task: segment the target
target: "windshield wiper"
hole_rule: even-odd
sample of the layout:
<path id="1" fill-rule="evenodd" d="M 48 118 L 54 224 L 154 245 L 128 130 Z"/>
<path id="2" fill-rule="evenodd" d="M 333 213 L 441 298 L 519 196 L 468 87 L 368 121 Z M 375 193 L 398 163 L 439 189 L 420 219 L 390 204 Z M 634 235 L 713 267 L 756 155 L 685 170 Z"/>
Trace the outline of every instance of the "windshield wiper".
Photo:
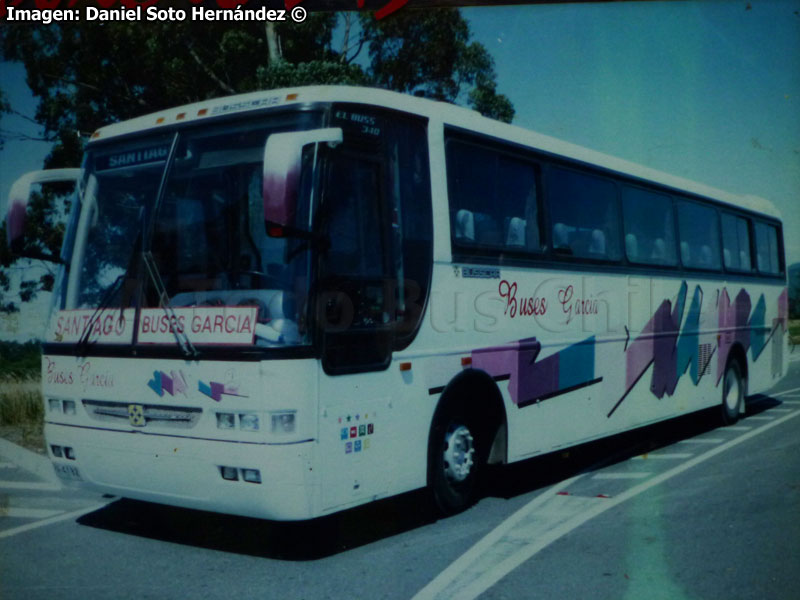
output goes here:
<path id="1" fill-rule="evenodd" d="M 105 291 L 100 301 L 92 314 L 83 331 L 80 338 L 75 347 L 76 355 L 80 357 L 86 356 L 90 343 L 91 333 L 94 328 L 97 321 L 101 316 L 103 311 L 108 307 L 116 294 L 120 289 L 124 281 L 128 280 L 133 269 L 140 251 L 142 238 L 143 227 L 140 227 L 133 250 L 126 269 L 123 273 L 119 275 Z M 120 306 L 120 319 L 122 318 L 124 309 L 124 303 L 121 297 Z"/>
<path id="2" fill-rule="evenodd" d="M 75 347 L 76 355 L 80 357 L 85 357 L 87 353 L 90 342 L 91 333 L 96 323 L 104 311 L 111 303 L 111 301 L 121 286 L 121 284 L 128 276 L 128 271 L 119 275 L 114 281 L 106 290 L 103 296 L 92 314 L 83 331 L 80 338 Z M 120 307 L 120 312 L 122 315 L 122 307 Z"/>
<path id="3" fill-rule="evenodd" d="M 143 261 L 158 296 L 159 306 L 164 310 L 176 341 L 181 350 L 187 358 L 195 358 L 199 356 L 199 352 L 188 337 L 184 331 L 177 326 L 178 321 L 174 311 L 170 304 L 170 299 L 159 273 L 154 257 L 150 251 L 144 251 L 142 254 Z"/>

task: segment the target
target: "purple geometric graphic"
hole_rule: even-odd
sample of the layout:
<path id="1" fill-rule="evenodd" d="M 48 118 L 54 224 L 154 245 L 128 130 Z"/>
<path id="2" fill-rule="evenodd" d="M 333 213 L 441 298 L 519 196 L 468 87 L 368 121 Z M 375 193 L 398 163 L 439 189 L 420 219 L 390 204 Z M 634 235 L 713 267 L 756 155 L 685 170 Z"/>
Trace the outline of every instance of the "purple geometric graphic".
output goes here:
<path id="1" fill-rule="evenodd" d="M 497 380 L 509 378 L 509 393 L 514 403 L 520 408 L 600 381 L 594 377 L 595 350 L 595 338 L 593 336 L 581 342 L 572 345 L 543 359 L 536 361 L 541 349 L 541 343 L 535 338 L 529 338 L 513 342 L 507 345 L 472 350 L 472 366 L 485 371 Z"/>
<path id="2" fill-rule="evenodd" d="M 242 397 L 248 397 L 238 393 L 238 386 L 224 384 L 212 381 L 207 384 L 201 381 L 198 381 L 198 389 L 200 392 L 218 402 L 220 402 L 223 395 L 237 396 Z"/>
<path id="3" fill-rule="evenodd" d="M 162 371 L 154 371 L 152 379 L 148 381 L 148 386 L 159 395 L 163 397 L 165 391 L 173 396 L 177 393 L 185 393 L 186 387 L 185 379 L 182 373 L 173 371 L 168 375 Z"/>
<path id="4" fill-rule="evenodd" d="M 751 311 L 751 301 L 748 293 L 743 288 L 738 294 L 732 304 L 727 291 L 723 289 L 719 300 L 718 313 L 719 336 L 718 340 L 717 385 L 723 374 L 731 347 L 736 343 L 741 343 L 746 354 L 750 347 L 751 334 L 748 324 Z"/>

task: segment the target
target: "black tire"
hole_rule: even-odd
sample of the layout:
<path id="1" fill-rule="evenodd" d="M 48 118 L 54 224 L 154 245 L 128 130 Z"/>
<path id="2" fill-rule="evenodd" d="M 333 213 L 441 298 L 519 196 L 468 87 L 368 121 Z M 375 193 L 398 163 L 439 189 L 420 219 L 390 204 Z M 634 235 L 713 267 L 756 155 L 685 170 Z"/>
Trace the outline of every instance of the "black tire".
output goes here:
<path id="1" fill-rule="evenodd" d="M 487 454 L 485 444 L 486 435 L 481 431 L 477 418 L 462 408 L 451 404 L 441 406 L 437 411 L 431 431 L 429 444 L 428 485 L 435 508 L 443 515 L 451 515 L 462 511 L 474 504 L 478 497 L 479 479 L 485 466 Z"/>
<path id="2" fill-rule="evenodd" d="M 744 403 L 745 389 L 744 379 L 741 372 L 741 368 L 737 360 L 729 360 L 722 382 L 721 418 L 723 425 L 731 425 L 737 422 Z"/>

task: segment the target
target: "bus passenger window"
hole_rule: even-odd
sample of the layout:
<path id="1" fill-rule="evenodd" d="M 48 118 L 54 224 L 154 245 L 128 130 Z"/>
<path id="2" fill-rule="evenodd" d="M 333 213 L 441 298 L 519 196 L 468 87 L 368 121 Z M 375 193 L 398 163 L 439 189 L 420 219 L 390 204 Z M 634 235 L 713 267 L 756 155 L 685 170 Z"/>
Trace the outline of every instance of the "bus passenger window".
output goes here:
<path id="1" fill-rule="evenodd" d="M 454 140 L 450 140 L 446 146 L 448 185 L 453 244 L 461 248 L 482 249 L 493 252 L 541 252 L 540 237 L 538 179 L 536 165 L 511 155 L 482 146 Z"/>
<path id="2" fill-rule="evenodd" d="M 777 274 L 781 273 L 781 268 L 779 260 L 778 240 L 777 229 L 773 226 L 762 223 L 755 223 L 755 233 L 757 257 L 757 268 L 760 273 L 769 274 Z"/>
<path id="3" fill-rule="evenodd" d="M 722 214 L 721 219 L 722 229 L 723 253 L 724 265 L 726 269 L 737 271 L 751 271 L 750 245 L 750 237 L 748 224 L 748 220 L 744 218 L 728 214 Z"/>
<path id="4" fill-rule="evenodd" d="M 677 265 L 672 204 L 670 196 L 631 186 L 625 184 L 622 188 L 623 216 L 627 258 L 631 263 L 673 266 Z"/>
<path id="5" fill-rule="evenodd" d="M 685 267 L 709 270 L 721 270 L 721 254 L 719 244 L 719 227 L 716 210 L 710 207 L 686 201 L 678 201 L 678 220 L 681 243 L 681 256 L 682 262 Z"/>
<path id="6" fill-rule="evenodd" d="M 548 174 L 548 206 L 553 223 L 552 236 L 554 248 L 558 254 L 598 260 L 619 260 L 621 256 L 619 240 L 619 226 L 615 184 L 610 180 L 579 172 L 553 167 Z"/>

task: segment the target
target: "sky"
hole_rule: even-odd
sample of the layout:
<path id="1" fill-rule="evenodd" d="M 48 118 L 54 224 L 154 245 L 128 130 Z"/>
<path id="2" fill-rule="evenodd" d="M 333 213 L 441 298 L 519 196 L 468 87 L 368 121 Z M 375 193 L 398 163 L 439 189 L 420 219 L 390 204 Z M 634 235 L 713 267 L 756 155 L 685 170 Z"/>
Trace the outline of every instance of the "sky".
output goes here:
<path id="1" fill-rule="evenodd" d="M 509 97 L 517 111 L 514 124 L 733 193 L 758 195 L 772 201 L 783 214 L 787 263 L 800 262 L 800 0 L 759 1 L 689 0 L 680 2 L 624 2 L 463 8 L 476 40 L 485 45 L 495 61 L 499 91 Z M 3 215 L 10 184 L 22 173 L 40 168 L 49 146 L 43 142 L 11 140 L 0 154 L 0 209 Z M 36 104 L 24 82 L 24 69 L 18 64 L 0 63 L 0 84 L 16 109 L 32 118 Z M 46 296 L 35 306 L 28 309 L 13 324 L 0 318 L 0 339 L 23 339 L 41 333 L 41 309 L 49 304 Z M 19 117 L 3 116 L 0 128 L 36 136 L 38 129 Z"/>

